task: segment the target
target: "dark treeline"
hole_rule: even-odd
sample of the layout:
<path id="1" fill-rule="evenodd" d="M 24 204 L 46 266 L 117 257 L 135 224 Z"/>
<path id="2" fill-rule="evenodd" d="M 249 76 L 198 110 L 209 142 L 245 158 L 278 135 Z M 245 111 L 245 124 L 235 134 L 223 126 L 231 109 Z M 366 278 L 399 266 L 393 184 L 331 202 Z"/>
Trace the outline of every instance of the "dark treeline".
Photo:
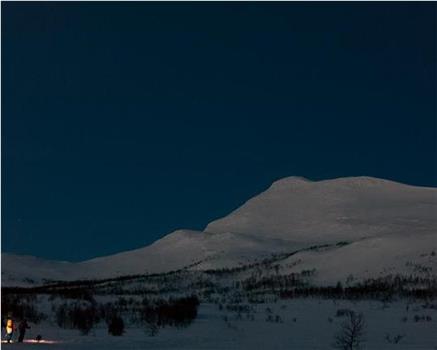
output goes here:
<path id="1" fill-rule="evenodd" d="M 95 324 L 97 324 L 105 316 L 98 312 L 100 310 L 93 304 L 89 304 L 79 303 L 69 304 L 65 303 L 56 308 L 56 321 L 59 327 L 63 328 L 78 329 L 84 334 L 88 334 Z"/>
<path id="2" fill-rule="evenodd" d="M 177 298 L 178 299 L 160 300 L 151 304 L 146 304 L 141 311 L 141 316 L 142 320 L 150 324 L 150 323 L 155 324 L 160 327 L 170 326 L 185 327 L 189 325 L 197 316 L 199 300 L 196 296 L 189 296 L 191 297 Z"/>
<path id="3" fill-rule="evenodd" d="M 287 275 L 283 275 L 263 277 L 259 279 L 253 277 L 245 280 L 241 282 L 243 289 L 247 291 L 260 290 L 258 289 L 265 290 L 282 290 L 287 288 L 296 287 L 303 287 L 307 286 L 307 282 L 302 279 L 300 274 L 291 274 Z"/>
<path id="4" fill-rule="evenodd" d="M 101 321 L 105 321 L 108 326 L 108 332 L 114 335 L 121 335 L 124 324 L 124 319 L 128 319 L 131 323 L 142 324 L 149 328 L 151 326 L 157 328 L 169 326 L 178 327 L 185 327 L 191 324 L 197 316 L 199 301 L 196 296 L 188 296 L 190 297 L 150 300 L 145 298 L 140 302 L 130 299 L 120 298 L 115 302 L 108 302 L 104 304 L 93 303 L 82 301 L 66 302 L 58 306 L 55 311 L 56 317 L 56 321 L 59 327 L 70 329 L 78 329 L 84 334 L 88 334 L 93 327 Z"/>
<path id="5" fill-rule="evenodd" d="M 35 306 L 37 297 L 36 295 L 15 295 L 2 293 L 1 304 L 1 314 L 2 320 L 6 319 L 7 315 L 10 314 L 14 315 L 15 318 L 20 319 L 26 319 L 34 323 L 38 323 L 46 318 L 46 315 L 38 311 L 37 307 Z"/>
<path id="6" fill-rule="evenodd" d="M 302 297 L 314 297 L 352 299 L 389 299 L 397 296 L 402 297 L 422 299 L 432 299 L 437 297 L 437 289 L 433 282 L 429 285 L 425 287 L 411 287 L 409 283 L 410 279 L 406 277 L 404 283 L 391 283 L 386 280 L 368 280 L 364 283 L 353 286 L 343 287 L 340 283 L 333 287 L 299 287 L 288 290 L 279 290 L 277 293 L 279 297 L 284 299 Z"/>

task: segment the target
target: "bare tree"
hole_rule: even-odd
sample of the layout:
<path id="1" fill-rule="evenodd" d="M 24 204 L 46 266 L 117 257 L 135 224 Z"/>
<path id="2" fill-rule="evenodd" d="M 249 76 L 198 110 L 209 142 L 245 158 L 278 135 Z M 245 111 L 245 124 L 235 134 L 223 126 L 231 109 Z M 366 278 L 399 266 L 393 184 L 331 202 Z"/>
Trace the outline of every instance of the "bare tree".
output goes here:
<path id="1" fill-rule="evenodd" d="M 344 350 L 354 350 L 361 349 L 362 344 L 364 343 L 365 325 L 364 317 L 362 313 L 349 312 L 346 317 L 348 318 L 342 323 L 340 331 L 335 335 L 333 346 L 334 348 Z"/>

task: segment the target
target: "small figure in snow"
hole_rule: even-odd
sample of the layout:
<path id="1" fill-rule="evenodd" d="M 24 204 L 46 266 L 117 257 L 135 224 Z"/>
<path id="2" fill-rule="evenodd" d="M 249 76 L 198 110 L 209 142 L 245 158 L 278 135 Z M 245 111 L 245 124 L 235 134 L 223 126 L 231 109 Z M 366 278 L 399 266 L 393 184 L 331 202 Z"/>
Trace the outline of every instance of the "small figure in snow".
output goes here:
<path id="1" fill-rule="evenodd" d="M 26 319 L 23 319 L 19 324 L 18 328 L 19 332 L 18 342 L 22 343 L 27 329 L 30 329 L 30 327 L 28 324 Z"/>
<path id="2" fill-rule="evenodd" d="M 16 330 L 14 319 L 13 321 L 12 315 L 13 314 L 9 313 L 6 322 L 6 339 L 7 343 L 10 343 L 12 339 L 15 328 Z"/>

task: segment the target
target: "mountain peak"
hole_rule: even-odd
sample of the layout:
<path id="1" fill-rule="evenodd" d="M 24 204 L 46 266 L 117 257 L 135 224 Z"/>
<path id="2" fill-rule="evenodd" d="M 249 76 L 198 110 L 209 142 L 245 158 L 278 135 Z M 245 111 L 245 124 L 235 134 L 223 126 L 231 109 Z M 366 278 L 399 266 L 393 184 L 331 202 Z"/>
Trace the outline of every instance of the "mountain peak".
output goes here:
<path id="1" fill-rule="evenodd" d="M 313 183 L 314 182 L 304 177 L 296 176 L 289 176 L 291 177 L 286 177 L 275 181 L 272 183 L 271 188 L 275 189 L 279 189 L 291 187 L 300 186 L 311 183 Z"/>
<path id="2" fill-rule="evenodd" d="M 273 184 L 278 183 L 297 183 L 304 182 L 302 183 L 309 182 L 313 182 L 313 181 L 307 178 L 300 176 L 290 176 L 288 177 L 282 178 L 273 182 Z"/>
<path id="3" fill-rule="evenodd" d="M 290 176 L 277 180 L 272 183 L 271 187 L 275 188 L 294 187 L 298 185 L 304 186 L 313 184 L 316 185 L 321 185 L 325 186 L 334 185 L 359 187 L 370 186 L 378 186 L 382 185 L 389 186 L 408 186 L 408 185 L 390 180 L 368 176 L 355 176 L 343 177 L 313 181 L 304 177 L 296 176 Z"/>

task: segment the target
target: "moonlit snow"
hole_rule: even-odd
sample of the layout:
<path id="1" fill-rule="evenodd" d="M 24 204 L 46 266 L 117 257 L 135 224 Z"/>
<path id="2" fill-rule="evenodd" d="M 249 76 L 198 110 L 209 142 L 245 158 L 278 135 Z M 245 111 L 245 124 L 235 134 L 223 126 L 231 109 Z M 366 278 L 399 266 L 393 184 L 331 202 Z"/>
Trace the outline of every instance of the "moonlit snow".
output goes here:
<path id="1" fill-rule="evenodd" d="M 188 230 L 179 230 L 165 236 L 147 247 L 77 263 L 49 261 L 33 257 L 2 254 L 2 285 L 25 285 L 32 281 L 38 283 L 44 280 L 69 280 L 91 278 L 104 278 L 128 275 L 166 272 L 186 268 L 201 270 L 244 265 L 277 254 L 301 251 L 290 260 L 300 259 L 299 268 L 314 268 L 322 272 L 317 277 L 320 283 L 334 283 L 352 274 L 358 278 L 365 278 L 409 270 L 408 261 L 428 265 L 437 270 L 436 260 L 428 255 L 437 249 L 437 189 L 411 186 L 386 180 L 368 177 L 352 177 L 312 182 L 300 177 L 289 177 L 278 181 L 265 191 L 251 199 L 227 216 L 210 223 L 203 232 Z M 315 245 L 331 245 L 324 252 L 310 252 L 304 250 Z M 344 241 L 347 246 L 336 246 Z"/>

